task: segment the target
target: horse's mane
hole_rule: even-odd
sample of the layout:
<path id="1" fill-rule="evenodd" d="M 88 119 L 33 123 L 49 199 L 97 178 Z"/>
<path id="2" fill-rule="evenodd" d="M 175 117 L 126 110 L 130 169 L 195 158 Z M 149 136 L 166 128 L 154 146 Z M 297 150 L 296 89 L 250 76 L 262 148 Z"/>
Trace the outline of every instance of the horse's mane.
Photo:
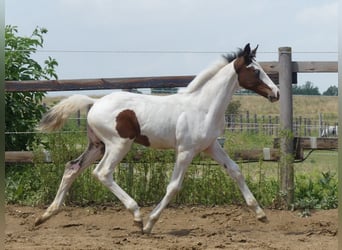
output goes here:
<path id="1" fill-rule="evenodd" d="M 239 49 L 235 52 L 228 53 L 227 55 L 223 55 L 221 56 L 225 59 L 220 61 L 206 69 L 199 73 L 190 83 L 185 90 L 182 91 L 182 93 L 191 93 L 195 91 L 201 87 L 202 86 L 215 75 L 222 68 L 237 58 L 241 56 L 243 56 L 244 51 L 240 48 L 237 48 Z M 254 56 L 250 55 L 248 59 L 253 60 Z"/>
<path id="2" fill-rule="evenodd" d="M 237 58 L 243 56 L 244 51 L 240 48 L 237 48 L 239 49 L 235 52 L 231 52 L 226 55 L 222 55 L 228 62 L 229 63 L 236 59 Z"/>
<path id="3" fill-rule="evenodd" d="M 244 56 L 244 50 L 240 48 L 238 48 L 236 52 L 232 52 L 227 54 L 228 55 L 223 55 L 223 56 L 228 62 L 229 63 L 233 61 L 235 59 L 239 57 Z M 250 52 L 250 54 L 246 56 L 245 57 L 246 63 L 247 65 L 251 63 L 254 59 L 255 61 L 255 54 L 256 48 L 254 51 Z"/>
<path id="4" fill-rule="evenodd" d="M 191 93 L 195 91 L 201 87 L 209 80 L 222 68 L 227 65 L 227 60 L 220 60 L 220 61 L 216 63 L 208 68 L 199 73 L 182 92 L 183 93 Z"/>

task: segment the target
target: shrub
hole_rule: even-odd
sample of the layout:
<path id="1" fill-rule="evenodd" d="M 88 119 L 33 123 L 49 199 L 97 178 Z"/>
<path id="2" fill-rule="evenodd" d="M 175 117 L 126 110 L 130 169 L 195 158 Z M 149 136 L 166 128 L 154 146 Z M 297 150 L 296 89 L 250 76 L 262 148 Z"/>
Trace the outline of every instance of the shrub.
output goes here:
<path id="1" fill-rule="evenodd" d="M 58 79 L 54 69 L 58 65 L 56 60 L 50 57 L 46 59 L 42 67 L 37 61 L 32 59 L 32 55 L 36 52 L 38 47 L 43 47 L 43 35 L 47 33 L 46 28 L 36 28 L 30 37 L 24 37 L 18 36 L 18 29 L 14 26 L 7 25 L 5 28 L 5 80 L 36 80 L 53 78 Z M 45 95 L 45 92 L 6 92 L 5 97 L 5 123 L 7 132 L 19 132 L 16 134 L 6 134 L 5 139 L 5 150 L 26 150 L 31 147 L 35 139 L 34 133 L 25 133 L 28 131 L 32 131 L 46 110 L 41 103 L 42 99 Z"/>
<path id="2" fill-rule="evenodd" d="M 311 209 L 326 209 L 337 208 L 338 203 L 337 196 L 337 192 L 338 188 L 337 179 L 334 174 L 329 171 L 327 172 L 322 172 L 320 176 L 309 177 L 305 175 L 297 175 L 295 179 L 296 183 L 295 198 L 295 208 L 304 210 Z"/>

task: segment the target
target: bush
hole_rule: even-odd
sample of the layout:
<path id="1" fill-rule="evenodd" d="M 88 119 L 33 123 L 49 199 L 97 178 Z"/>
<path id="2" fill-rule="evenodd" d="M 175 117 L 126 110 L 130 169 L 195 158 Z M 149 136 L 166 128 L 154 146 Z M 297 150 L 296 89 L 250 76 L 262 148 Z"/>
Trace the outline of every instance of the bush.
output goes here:
<path id="1" fill-rule="evenodd" d="M 337 196 L 337 192 L 338 188 L 337 179 L 334 174 L 328 171 L 321 173 L 321 176 L 311 177 L 311 178 L 305 175 L 300 175 L 296 176 L 295 180 L 296 185 L 295 196 L 296 197 L 295 204 L 295 208 L 304 210 L 313 209 L 326 209 L 337 208 L 338 203 Z"/>
<path id="2" fill-rule="evenodd" d="M 14 26 L 7 25 L 5 28 L 5 80 L 32 80 L 49 79 L 51 78 L 58 79 L 54 69 L 58 65 L 55 59 L 50 57 L 46 59 L 43 66 L 31 58 L 36 51 L 38 47 L 43 48 L 43 35 L 47 33 L 46 28 L 36 28 L 30 37 L 24 37 L 18 36 L 18 29 Z M 6 132 L 14 132 L 17 134 L 5 134 L 5 150 L 26 150 L 31 148 L 35 138 L 34 133 L 28 133 L 35 128 L 37 123 L 41 118 L 46 109 L 41 103 L 42 99 L 45 95 L 45 92 L 5 92 L 5 118 Z"/>

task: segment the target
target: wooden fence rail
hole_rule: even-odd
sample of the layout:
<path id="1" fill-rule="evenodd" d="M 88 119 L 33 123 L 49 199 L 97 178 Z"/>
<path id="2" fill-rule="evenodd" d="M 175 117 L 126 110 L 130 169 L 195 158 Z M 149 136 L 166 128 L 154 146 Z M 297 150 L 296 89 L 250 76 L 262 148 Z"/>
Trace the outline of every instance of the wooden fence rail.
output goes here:
<path id="1" fill-rule="evenodd" d="M 298 160 L 302 160 L 304 157 L 304 150 L 312 149 L 315 150 L 325 150 L 338 149 L 338 138 L 307 137 L 295 137 L 294 142 L 294 159 Z M 242 150 L 237 150 L 234 152 L 233 159 L 239 161 L 278 161 L 280 158 L 280 138 L 275 138 L 273 144 L 273 148 L 252 149 Z M 36 161 L 39 162 L 50 163 L 54 162 L 50 155 L 49 151 L 44 151 L 39 154 L 39 156 L 35 156 L 33 151 L 6 151 L 5 154 L 5 163 L 12 163 L 21 164 L 25 163 L 32 164 Z"/>
<path id="2" fill-rule="evenodd" d="M 60 91 L 83 90 L 119 89 L 146 88 L 163 88 L 182 87 L 186 87 L 188 83 L 196 76 L 191 75 L 187 76 L 167 76 L 145 77 L 119 78 L 82 79 L 64 80 L 27 81 L 5 81 L 5 91 L 12 92 L 39 91 Z M 337 72 L 337 62 L 329 61 L 305 61 L 303 62 L 292 62 L 292 83 L 297 83 L 297 73 L 328 72 Z M 279 83 L 278 62 L 259 62 L 265 71 L 275 83 Z"/>
<path id="3" fill-rule="evenodd" d="M 60 91 L 83 90 L 121 89 L 146 88 L 162 88 L 185 87 L 188 85 L 195 76 L 191 75 L 186 76 L 167 76 L 145 77 L 117 78 L 84 79 L 62 80 L 29 81 L 5 81 L 5 91 L 12 92 L 39 91 Z M 260 64 L 269 75 L 274 82 L 278 83 L 278 79 L 277 62 L 261 62 Z M 294 72 L 293 78 L 296 79 L 296 73 Z"/>
<path id="4" fill-rule="evenodd" d="M 196 76 L 190 75 L 188 76 L 169 76 L 147 77 L 121 78 L 111 78 L 91 79 L 57 80 L 33 81 L 6 81 L 5 88 L 6 92 L 52 91 L 63 91 L 86 90 L 122 89 L 152 88 L 165 88 L 186 87 Z M 268 73 L 269 76 L 277 85 L 278 81 L 278 73 Z M 293 78 L 296 78 L 295 73 Z"/>
<path id="5" fill-rule="evenodd" d="M 33 163 L 34 161 L 34 153 L 31 151 L 6 151 L 5 154 L 5 163 Z"/>

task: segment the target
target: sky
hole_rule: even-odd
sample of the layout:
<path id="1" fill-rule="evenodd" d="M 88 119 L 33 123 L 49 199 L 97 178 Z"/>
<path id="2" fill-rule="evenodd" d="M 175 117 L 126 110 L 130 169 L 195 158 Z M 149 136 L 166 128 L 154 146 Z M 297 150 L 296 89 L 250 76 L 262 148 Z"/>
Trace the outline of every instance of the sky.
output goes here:
<path id="1" fill-rule="evenodd" d="M 233 51 L 249 42 L 252 47 L 259 45 L 257 61 L 278 61 L 278 47 L 287 46 L 292 48 L 292 61 L 336 61 L 338 56 L 338 1 L 322 0 L 299 1 L 295 0 L 260 0 L 256 1 L 238 0 L 117 0 L 6 0 L 5 5 L 5 16 L 6 24 L 18 26 L 20 36 L 29 36 L 37 25 L 48 29 L 44 42 L 44 48 L 35 55 L 36 60 L 41 62 L 49 56 L 55 58 L 59 64 L 57 71 L 59 79 L 71 79 L 150 76 L 195 75 L 219 58 L 223 54 Z M 298 74 L 299 85 L 311 81 L 322 92 L 332 85 L 338 86 L 337 73 Z"/>

